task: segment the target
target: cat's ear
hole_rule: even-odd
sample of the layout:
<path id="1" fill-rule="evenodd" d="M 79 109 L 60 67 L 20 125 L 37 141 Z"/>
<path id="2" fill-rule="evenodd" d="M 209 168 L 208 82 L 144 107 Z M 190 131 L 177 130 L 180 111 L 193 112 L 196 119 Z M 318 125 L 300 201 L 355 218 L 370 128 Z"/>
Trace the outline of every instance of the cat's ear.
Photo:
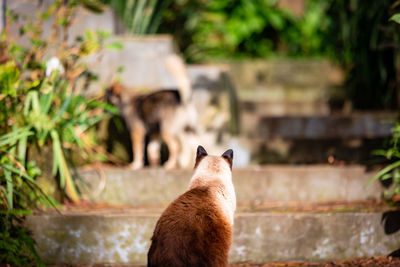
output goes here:
<path id="1" fill-rule="evenodd" d="M 225 160 L 226 159 L 229 164 L 231 169 L 232 169 L 233 155 L 233 151 L 234 150 L 230 149 L 226 151 L 222 154 L 222 156 Z"/>
<path id="2" fill-rule="evenodd" d="M 203 149 L 205 148 L 199 145 L 197 149 L 196 157 L 196 161 L 195 166 L 196 167 L 202 158 L 208 155 L 205 149 Z"/>

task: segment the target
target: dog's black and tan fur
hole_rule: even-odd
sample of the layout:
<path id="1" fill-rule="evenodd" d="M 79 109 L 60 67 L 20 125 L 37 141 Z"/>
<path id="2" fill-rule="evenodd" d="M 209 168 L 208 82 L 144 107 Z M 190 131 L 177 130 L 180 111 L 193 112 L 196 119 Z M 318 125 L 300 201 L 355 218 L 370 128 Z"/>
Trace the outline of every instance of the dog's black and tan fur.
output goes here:
<path id="1" fill-rule="evenodd" d="M 164 166 L 167 168 L 175 168 L 177 165 L 179 149 L 180 145 L 179 140 L 179 135 L 185 131 L 195 131 L 195 126 L 191 121 L 190 109 L 182 101 L 178 90 L 172 89 L 169 90 L 165 89 L 146 94 L 138 94 L 115 82 L 106 92 L 106 97 L 109 102 L 117 107 L 125 121 L 130 132 L 134 155 L 134 160 L 131 164 L 131 168 L 136 169 L 143 167 L 144 159 L 144 143 L 146 135 L 150 136 L 150 142 L 148 149 L 149 161 L 151 165 L 155 165 L 159 164 L 159 144 L 158 139 L 164 141 L 168 148 L 169 152 L 169 157 Z M 152 144 L 156 151 L 152 149 Z"/>

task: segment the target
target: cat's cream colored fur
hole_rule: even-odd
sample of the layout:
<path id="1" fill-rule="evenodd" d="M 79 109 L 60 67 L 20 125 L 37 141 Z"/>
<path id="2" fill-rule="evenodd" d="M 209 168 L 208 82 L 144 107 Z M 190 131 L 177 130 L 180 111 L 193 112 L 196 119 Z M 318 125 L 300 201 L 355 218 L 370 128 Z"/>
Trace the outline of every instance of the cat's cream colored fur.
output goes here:
<path id="1" fill-rule="evenodd" d="M 207 155 L 201 159 L 197 166 L 189 184 L 189 190 L 198 186 L 216 185 L 217 189 L 215 196 L 218 200 L 220 206 L 229 219 L 232 226 L 234 219 L 234 213 L 236 209 L 236 198 L 234 186 L 232 182 L 232 173 L 230 167 L 227 163 L 225 159 L 219 156 L 213 156 Z"/>

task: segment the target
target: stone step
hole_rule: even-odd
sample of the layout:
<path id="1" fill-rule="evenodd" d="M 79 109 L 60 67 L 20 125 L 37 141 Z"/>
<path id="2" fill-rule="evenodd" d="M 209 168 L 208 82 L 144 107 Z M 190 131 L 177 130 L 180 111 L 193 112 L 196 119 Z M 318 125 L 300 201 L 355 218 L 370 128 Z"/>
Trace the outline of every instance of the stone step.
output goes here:
<path id="1" fill-rule="evenodd" d="M 314 261 L 322 261 L 375 256 L 384 256 L 399 248 L 400 235 L 398 221 L 400 216 L 399 211 L 382 211 L 364 212 L 353 211 L 343 212 L 238 212 L 235 217 L 233 244 L 230 251 L 230 262 L 244 262 L 295 261 L 299 260 Z M 27 217 L 27 225 L 32 230 L 38 251 L 46 264 L 145 264 L 151 236 L 160 213 L 128 210 L 114 212 L 111 210 L 70 212 L 62 214 L 52 213 L 31 216 Z"/>
<path id="2" fill-rule="evenodd" d="M 348 163 L 368 164 L 373 158 L 372 152 L 383 147 L 385 140 L 391 136 L 397 114 L 391 113 L 375 113 L 371 112 L 355 113 L 348 115 L 341 114 L 321 115 L 301 115 L 300 111 L 298 115 L 286 116 L 264 116 L 260 111 L 251 112 L 247 110 L 241 113 L 241 136 L 238 140 L 239 144 L 247 149 L 252 154 L 252 162 L 256 164 L 293 163 L 298 164 L 327 163 L 329 158 Z"/>
<path id="3" fill-rule="evenodd" d="M 244 119 L 242 123 L 246 123 L 246 120 L 252 115 L 256 119 L 262 116 L 301 116 L 324 115 L 329 115 L 331 110 L 329 103 L 326 101 L 319 100 L 313 101 L 285 101 L 251 100 L 242 100 L 238 102 L 241 113 L 241 117 Z"/>
<path id="4" fill-rule="evenodd" d="M 268 166 L 233 170 L 233 177 L 238 203 L 247 204 L 258 204 L 272 201 L 289 202 L 297 201 L 308 202 L 351 201 L 361 201 L 369 199 L 379 199 L 383 189 L 382 185 L 377 181 L 367 185 L 368 180 L 373 176 L 374 172 L 367 172 L 363 166 L 339 166 L 319 165 L 297 166 L 272 165 Z M 105 167 L 100 166 L 79 170 L 80 179 L 77 179 L 79 189 L 83 194 L 84 199 L 93 203 L 101 203 L 120 204 L 136 206 L 148 205 L 153 206 L 165 206 L 186 190 L 190 178 L 193 172 L 192 170 L 167 170 L 159 168 L 148 168 L 134 171 L 127 168 Z"/>
<path id="5" fill-rule="evenodd" d="M 342 86 L 344 79 L 343 72 L 336 66 L 325 60 L 317 59 L 302 59 L 298 60 L 288 59 L 270 59 L 268 60 L 251 60 L 228 62 L 223 64 L 223 67 L 227 69 L 238 89 L 238 95 L 241 100 L 289 101 L 327 101 L 332 98 L 343 98 L 345 94 Z M 324 75 L 319 74 L 324 73 Z"/>
<path id="6" fill-rule="evenodd" d="M 303 139 L 321 140 L 322 139 L 339 138 L 343 139 L 350 138 L 383 138 L 391 136 L 391 131 L 396 120 L 396 113 L 385 113 L 361 112 L 348 115 L 340 114 L 305 116 L 298 115 L 292 116 L 265 116 L 254 113 L 252 114 L 246 113 L 241 120 L 243 132 L 243 134 L 251 137 L 270 138 Z"/>
<path id="7" fill-rule="evenodd" d="M 251 153 L 251 162 L 254 164 L 326 164 L 359 164 L 368 165 L 377 161 L 377 157 L 373 155 L 373 151 L 382 148 L 388 138 L 360 138 L 348 139 L 334 138 L 318 140 L 310 139 L 294 139 L 272 138 L 267 139 L 250 137 L 242 137 L 237 139 L 237 143 Z"/>

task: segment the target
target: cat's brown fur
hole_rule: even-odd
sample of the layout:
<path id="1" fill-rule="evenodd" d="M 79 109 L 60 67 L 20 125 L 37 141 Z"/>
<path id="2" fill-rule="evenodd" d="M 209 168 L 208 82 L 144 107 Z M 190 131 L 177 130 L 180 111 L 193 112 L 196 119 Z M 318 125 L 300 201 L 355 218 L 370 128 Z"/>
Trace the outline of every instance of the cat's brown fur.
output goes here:
<path id="1" fill-rule="evenodd" d="M 152 243 L 148 255 L 148 266 L 228 266 L 228 254 L 232 239 L 233 212 L 236 207 L 236 199 L 231 178 L 231 166 L 233 154 L 232 149 L 225 152 L 222 157 L 208 156 L 203 148 L 199 146 L 196 161 L 195 173 L 192 178 L 188 191 L 173 201 L 163 213 L 158 221 L 152 239 Z"/>

